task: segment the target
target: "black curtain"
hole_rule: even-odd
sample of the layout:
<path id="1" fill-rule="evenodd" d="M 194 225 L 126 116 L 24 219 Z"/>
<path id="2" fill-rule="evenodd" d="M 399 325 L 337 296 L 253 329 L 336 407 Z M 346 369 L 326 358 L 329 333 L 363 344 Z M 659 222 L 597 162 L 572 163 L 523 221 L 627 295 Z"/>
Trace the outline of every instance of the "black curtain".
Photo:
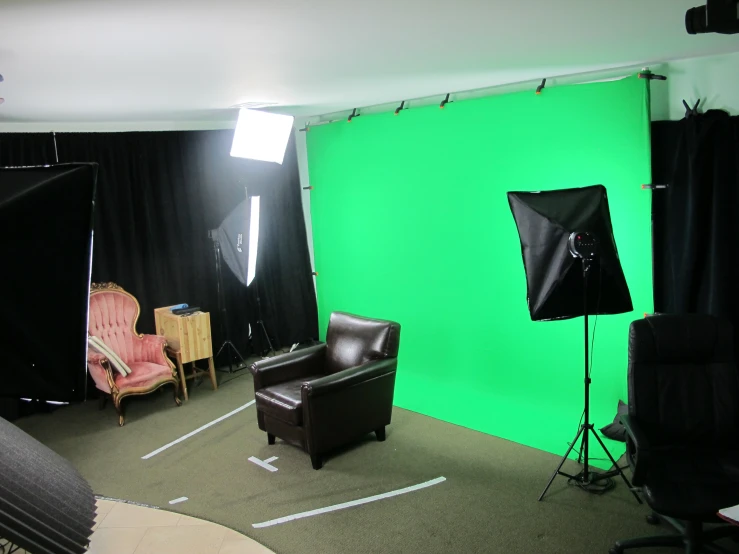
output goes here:
<path id="1" fill-rule="evenodd" d="M 716 110 L 677 121 L 662 121 L 652 123 L 652 156 L 653 184 L 667 184 L 669 188 L 653 191 L 653 228 L 655 308 L 657 312 L 674 313 L 704 313 L 726 317 L 734 324 L 735 332 L 739 332 L 739 207 L 737 192 L 739 188 L 739 117 L 731 117 L 725 112 Z"/>
<path id="2" fill-rule="evenodd" d="M 115 281 L 138 298 L 142 309 L 138 332 L 155 333 L 153 308 L 186 302 L 210 312 L 214 350 L 224 341 L 218 309 L 214 248 L 207 231 L 217 228 L 223 219 L 244 198 L 245 190 L 261 197 L 259 249 L 256 278 L 247 291 L 224 264 L 222 272 L 231 338 L 245 356 L 249 351 L 247 326 L 252 325 L 254 340 L 251 351 L 266 351 L 266 342 L 256 321 L 262 319 L 276 348 L 318 337 L 316 303 L 300 194 L 300 187 L 294 137 L 290 141 L 283 165 L 233 158 L 229 155 L 233 131 L 207 131 L 92 133 L 56 133 L 59 162 L 97 162 L 100 168 L 96 207 L 92 278 L 94 282 Z M 0 166 L 49 164 L 55 162 L 55 148 L 52 134 L 0 134 Z"/>

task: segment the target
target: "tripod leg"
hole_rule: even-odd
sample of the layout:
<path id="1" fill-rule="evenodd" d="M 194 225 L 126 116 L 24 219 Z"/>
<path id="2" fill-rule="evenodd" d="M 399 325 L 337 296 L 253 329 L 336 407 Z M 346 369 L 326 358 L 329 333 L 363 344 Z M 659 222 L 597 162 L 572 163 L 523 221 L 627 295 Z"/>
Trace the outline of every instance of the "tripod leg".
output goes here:
<path id="1" fill-rule="evenodd" d="M 561 460 L 560 463 L 553 473 L 550 479 L 545 488 L 538 499 L 538 501 L 541 501 L 547 492 L 556 477 L 559 473 L 563 465 L 583 432 L 584 427 L 580 427 L 580 428 L 565 454 Z"/>
<path id="2" fill-rule="evenodd" d="M 595 430 L 592 427 L 588 429 L 592 431 L 595 437 L 602 448 L 607 455 L 609 459 L 620 475 L 622 479 L 633 495 L 636 499 L 639 504 L 643 503 L 641 499 L 633 488 L 630 482 L 619 465 L 617 463 Z"/>

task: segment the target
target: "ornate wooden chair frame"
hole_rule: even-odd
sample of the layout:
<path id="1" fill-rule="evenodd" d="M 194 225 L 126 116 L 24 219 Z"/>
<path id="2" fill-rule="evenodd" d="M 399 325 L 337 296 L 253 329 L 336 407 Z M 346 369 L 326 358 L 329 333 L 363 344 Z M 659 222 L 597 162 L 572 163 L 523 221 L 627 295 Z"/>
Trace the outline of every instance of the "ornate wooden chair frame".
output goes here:
<path id="1" fill-rule="evenodd" d="M 119 417 L 119 425 L 123 426 L 125 422 L 125 415 L 122 405 L 122 399 L 131 396 L 148 394 L 167 384 L 172 384 L 174 389 L 174 399 L 177 406 L 181 406 L 181 401 L 178 396 L 180 386 L 176 368 L 174 364 L 166 354 L 167 343 L 162 336 L 161 347 L 162 357 L 167 363 L 171 371 L 171 375 L 163 379 L 158 379 L 149 386 L 141 387 L 131 387 L 120 390 L 115 381 L 116 370 L 112 368 L 108 359 L 102 354 L 88 349 L 88 363 L 97 363 L 104 369 L 107 381 L 110 388 L 110 393 L 100 390 L 101 396 L 100 408 L 103 409 L 108 396 L 111 398 Z M 90 298 L 101 292 L 114 292 L 128 296 L 135 303 L 136 309 L 135 315 L 131 323 L 131 334 L 143 341 L 145 335 L 136 331 L 136 327 L 141 311 L 139 302 L 134 296 L 115 283 L 108 282 L 106 283 L 92 283 L 90 289 Z"/>

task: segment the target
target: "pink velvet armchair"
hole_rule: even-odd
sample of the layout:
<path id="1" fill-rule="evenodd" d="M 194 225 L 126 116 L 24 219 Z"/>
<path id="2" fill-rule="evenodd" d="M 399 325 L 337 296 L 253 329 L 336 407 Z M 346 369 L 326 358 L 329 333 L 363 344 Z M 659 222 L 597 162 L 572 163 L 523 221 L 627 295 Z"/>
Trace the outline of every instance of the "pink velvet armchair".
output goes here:
<path id="1" fill-rule="evenodd" d="M 174 400 L 179 407 L 180 401 L 178 397 L 179 383 L 174 364 L 168 359 L 165 353 L 166 342 L 163 336 L 151 335 L 141 335 L 136 332 L 136 325 L 140 312 L 140 307 L 136 298 L 114 283 L 93 284 L 91 286 L 88 333 L 99 339 L 119 357 L 130 369 L 130 374 L 124 376 L 114 368 L 105 355 L 88 348 L 88 368 L 97 388 L 102 392 L 102 407 L 107 396 L 111 397 L 119 416 L 119 425 L 123 426 L 125 422 L 124 411 L 121 404 L 122 399 L 128 396 L 148 394 L 166 384 L 172 384 L 174 389 Z"/>

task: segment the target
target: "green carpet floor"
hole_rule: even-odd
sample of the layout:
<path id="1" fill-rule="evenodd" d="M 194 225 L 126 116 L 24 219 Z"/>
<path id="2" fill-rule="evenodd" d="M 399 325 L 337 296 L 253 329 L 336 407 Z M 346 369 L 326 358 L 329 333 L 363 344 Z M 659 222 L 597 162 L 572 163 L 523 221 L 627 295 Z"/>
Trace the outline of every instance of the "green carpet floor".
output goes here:
<path id="1" fill-rule="evenodd" d="M 281 442 L 269 447 L 264 433 L 257 428 L 255 410 L 252 406 L 146 461 L 140 457 L 253 400 L 252 376 L 242 371 L 240 376 L 219 375 L 223 382 L 217 393 L 206 382 L 192 389 L 190 400 L 177 409 L 170 390 L 127 401 L 127 424 L 120 429 L 112 405 L 100 412 L 96 402 L 62 408 L 50 414 L 32 416 L 16 421 L 20 427 L 74 463 L 99 495 L 154 505 L 222 524 L 250 536 L 280 554 L 415 553 L 531 553 L 606 554 L 614 540 L 659 532 L 645 523 L 646 506 L 639 506 L 621 482 L 607 494 L 598 497 L 568 486 L 565 478 L 558 477 L 543 503 L 536 500 L 558 460 L 556 456 L 397 408 L 384 443 L 375 442 L 374 436 L 326 460 L 323 470 L 313 471 L 308 454 Z M 260 529 L 252 528 L 252 524 L 395 490 L 442 476 L 447 481 L 426 489 L 356 507 Z M 276 455 L 274 474 L 248 461 L 249 455 L 263 460 Z M 184 495 L 190 500 L 170 507 L 167 502 Z M 674 552 L 660 549 L 646 552 Z"/>

